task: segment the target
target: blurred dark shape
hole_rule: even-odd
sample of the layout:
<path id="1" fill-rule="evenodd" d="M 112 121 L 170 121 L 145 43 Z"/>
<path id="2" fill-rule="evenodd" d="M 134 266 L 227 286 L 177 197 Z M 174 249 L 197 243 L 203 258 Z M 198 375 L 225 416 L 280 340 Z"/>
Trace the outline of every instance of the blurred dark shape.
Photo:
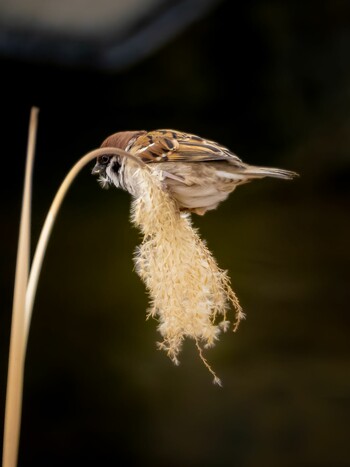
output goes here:
<path id="1" fill-rule="evenodd" d="M 78 2 L 67 0 L 43 3 L 39 0 L 3 0 L 0 5 L 0 53 L 11 57 L 42 60 L 54 63 L 81 65 L 96 68 L 118 70 L 132 64 L 149 55 L 190 24 L 204 15 L 217 0 L 127 0 L 103 1 L 85 0 Z"/>

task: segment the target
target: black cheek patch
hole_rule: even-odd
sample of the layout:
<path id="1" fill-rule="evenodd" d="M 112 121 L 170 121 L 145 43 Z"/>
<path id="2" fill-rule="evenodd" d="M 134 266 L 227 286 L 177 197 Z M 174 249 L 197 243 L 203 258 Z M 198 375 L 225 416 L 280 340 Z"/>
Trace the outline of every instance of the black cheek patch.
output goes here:
<path id="1" fill-rule="evenodd" d="M 117 174 L 118 174 L 119 171 L 121 166 L 118 162 L 115 162 L 112 167 L 112 171 Z"/>

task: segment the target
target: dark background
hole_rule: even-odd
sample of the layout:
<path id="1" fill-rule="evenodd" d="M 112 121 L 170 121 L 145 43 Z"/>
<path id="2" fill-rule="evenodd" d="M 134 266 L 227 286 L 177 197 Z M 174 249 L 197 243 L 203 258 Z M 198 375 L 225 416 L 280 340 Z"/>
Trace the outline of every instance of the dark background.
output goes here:
<path id="1" fill-rule="evenodd" d="M 53 230 L 39 284 L 27 353 L 19 466 L 116 465 L 278 467 L 344 467 L 350 465 L 349 442 L 349 291 L 350 61 L 349 2 L 341 1 L 306 2 L 254 0 L 237 3 L 226 0 L 146 59 L 118 72 L 1 57 L 1 240 L 0 415 L 3 420 L 13 284 L 30 106 L 40 107 L 33 194 L 33 250 L 52 198 L 68 170 L 84 153 L 99 146 L 104 137 L 118 130 L 173 128 L 211 138 L 231 148 L 246 162 L 295 170 L 302 176 L 294 182 L 266 179 L 239 188 L 217 211 L 193 219 L 222 268 L 228 269 L 234 288 L 248 317 L 236 334 L 229 332 L 206 355 L 223 382 L 223 388 L 214 386 L 191 341 L 185 343 L 178 368 L 155 345 L 159 337 L 154 320 L 145 321 L 147 298 L 143 284 L 133 270 L 132 254 L 141 237 L 129 222 L 130 195 L 116 190 L 102 190 L 90 174 L 92 164 L 82 171 L 69 192 Z"/>

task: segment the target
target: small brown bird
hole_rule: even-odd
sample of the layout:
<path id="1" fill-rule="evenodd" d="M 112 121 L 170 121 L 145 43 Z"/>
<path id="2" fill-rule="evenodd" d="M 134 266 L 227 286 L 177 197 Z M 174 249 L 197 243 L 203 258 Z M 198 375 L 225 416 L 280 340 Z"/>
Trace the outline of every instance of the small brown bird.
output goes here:
<path id="1" fill-rule="evenodd" d="M 101 147 L 112 147 L 122 149 L 139 158 L 156 170 L 161 171 L 163 180 L 169 192 L 178 203 L 180 210 L 192 212 L 203 216 L 207 211 L 215 209 L 237 186 L 258 178 L 271 177 L 286 179 L 292 179 L 298 175 L 294 172 L 277 168 L 259 167 L 246 164 L 227 148 L 218 143 L 195 135 L 168 129 L 161 129 L 153 131 L 124 131 L 113 134 L 104 140 Z M 91 173 L 99 175 L 99 181 L 104 188 L 114 185 L 123 189 L 134 195 L 136 189 L 132 179 L 133 174 L 136 169 L 134 164 L 126 157 L 114 155 L 101 155 Z"/>

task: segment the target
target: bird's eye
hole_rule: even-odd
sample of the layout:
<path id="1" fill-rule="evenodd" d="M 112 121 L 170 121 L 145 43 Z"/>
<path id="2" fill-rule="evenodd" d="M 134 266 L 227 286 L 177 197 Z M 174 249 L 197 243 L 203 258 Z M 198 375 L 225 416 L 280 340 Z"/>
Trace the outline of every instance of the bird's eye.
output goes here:
<path id="1" fill-rule="evenodd" d="M 106 155 L 101 155 L 103 156 L 100 156 L 98 160 L 100 164 L 105 165 L 109 164 L 110 156 Z"/>

